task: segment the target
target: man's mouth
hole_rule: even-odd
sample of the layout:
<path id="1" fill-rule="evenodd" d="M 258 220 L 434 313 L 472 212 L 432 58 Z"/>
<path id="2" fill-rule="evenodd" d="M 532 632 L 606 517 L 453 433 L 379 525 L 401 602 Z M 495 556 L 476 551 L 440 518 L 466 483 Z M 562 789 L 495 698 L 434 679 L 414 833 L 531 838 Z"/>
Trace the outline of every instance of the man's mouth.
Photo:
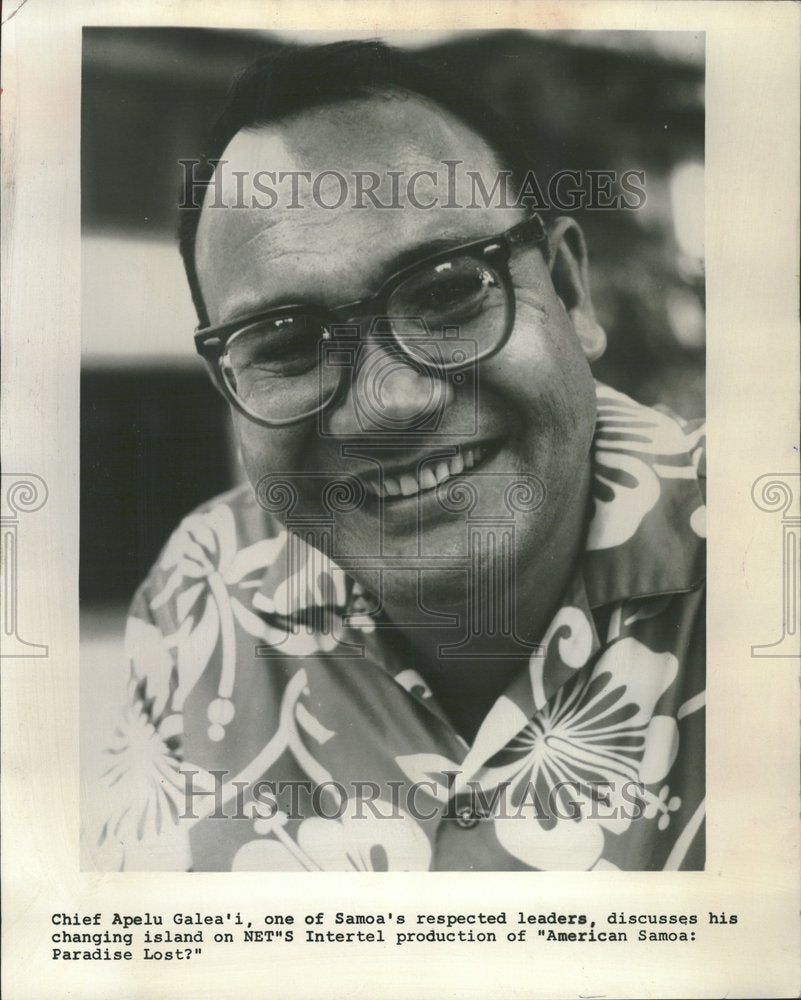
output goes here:
<path id="1" fill-rule="evenodd" d="M 459 446 L 455 455 L 444 457 L 434 457 L 404 471 L 397 471 L 392 475 L 386 474 L 379 480 L 371 478 L 366 480 L 366 486 L 372 495 L 391 501 L 404 499 L 432 490 L 448 480 L 480 466 L 499 449 L 500 442 L 492 441 L 470 446 L 464 445 Z"/>

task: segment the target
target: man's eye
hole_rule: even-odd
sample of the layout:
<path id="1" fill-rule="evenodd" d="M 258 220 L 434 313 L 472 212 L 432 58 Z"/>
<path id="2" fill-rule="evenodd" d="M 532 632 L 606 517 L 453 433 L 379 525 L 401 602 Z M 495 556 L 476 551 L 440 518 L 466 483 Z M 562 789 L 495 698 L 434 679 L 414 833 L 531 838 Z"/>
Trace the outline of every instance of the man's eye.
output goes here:
<path id="1" fill-rule="evenodd" d="M 272 346 L 265 346 L 246 359 L 240 359 L 235 366 L 242 372 L 247 371 L 253 374 L 276 375 L 290 375 L 305 372 L 317 364 L 318 360 L 318 353 L 316 345 L 308 344 L 301 345 L 293 344 L 276 348 Z"/>
<path id="2" fill-rule="evenodd" d="M 420 310 L 429 320 L 450 321 L 469 319 L 480 312 L 487 297 L 488 291 L 493 284 L 490 272 L 474 272 L 470 274 L 455 274 L 432 283 L 424 288 L 418 289 L 417 296 Z"/>
<path id="3" fill-rule="evenodd" d="M 322 337 L 322 330 L 319 325 L 301 320 L 292 321 L 282 320 L 278 323 L 271 323 L 268 328 L 258 328 L 244 333 L 240 340 L 231 345 L 230 352 L 231 367 L 238 377 L 247 376 L 289 376 L 306 372 L 318 362 L 320 341 Z"/>

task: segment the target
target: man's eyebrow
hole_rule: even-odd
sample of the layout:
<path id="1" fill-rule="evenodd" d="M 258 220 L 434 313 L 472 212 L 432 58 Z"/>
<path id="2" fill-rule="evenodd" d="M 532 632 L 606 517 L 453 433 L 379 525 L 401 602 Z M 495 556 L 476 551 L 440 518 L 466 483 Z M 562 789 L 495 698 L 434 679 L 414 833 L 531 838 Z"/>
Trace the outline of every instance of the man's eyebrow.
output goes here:
<path id="1" fill-rule="evenodd" d="M 402 251 L 391 259 L 374 282 L 372 293 L 376 292 L 384 283 L 395 274 L 441 252 L 457 248 L 482 238 L 478 236 L 471 237 L 463 234 L 458 236 L 446 237 L 438 236 Z M 230 318 L 224 321 L 227 324 L 264 312 L 290 305 L 324 305 L 318 302 L 312 303 L 299 297 L 283 296 L 278 301 L 266 299 L 256 300 L 245 303 L 239 303 L 230 312 Z M 332 309 L 343 303 L 333 302 L 328 304 Z"/>

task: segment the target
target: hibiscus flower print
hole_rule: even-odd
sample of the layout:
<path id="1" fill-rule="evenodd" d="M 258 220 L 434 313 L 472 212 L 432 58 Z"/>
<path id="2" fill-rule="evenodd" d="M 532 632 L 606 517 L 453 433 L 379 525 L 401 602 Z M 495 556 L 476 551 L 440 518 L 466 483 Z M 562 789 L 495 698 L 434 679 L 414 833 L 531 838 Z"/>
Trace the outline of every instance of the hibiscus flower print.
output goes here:
<path id="1" fill-rule="evenodd" d="M 509 805 L 494 820 L 497 839 L 508 852 L 533 868 L 544 870 L 574 870 L 591 868 L 602 855 L 605 831 L 614 835 L 626 831 L 635 813 L 631 789 L 643 780 L 658 781 L 670 770 L 678 748 L 676 721 L 664 716 L 654 716 L 655 704 L 676 678 L 679 663 L 671 653 L 655 653 L 631 636 L 611 645 L 591 673 L 561 687 L 554 697 L 478 774 L 481 787 L 488 791 L 504 783 Z M 534 817 L 520 810 L 534 806 Z"/>
<path id="2" fill-rule="evenodd" d="M 167 580 L 150 602 L 150 609 L 155 612 L 173 600 L 177 631 L 167 641 L 176 651 L 178 681 L 172 704 L 174 711 L 180 712 L 188 695 L 208 665 L 217 644 L 221 644 L 221 671 L 217 698 L 208 706 L 209 738 L 217 742 L 224 738 L 226 726 L 233 720 L 235 712 L 232 700 L 236 669 L 236 625 L 252 636 L 267 638 L 267 625 L 248 607 L 250 594 L 259 584 L 265 569 L 275 561 L 286 542 L 285 533 L 239 549 L 233 512 L 226 504 L 218 504 L 209 513 L 192 515 L 184 520 L 165 547 L 159 565 Z M 145 637 L 139 628 L 139 639 Z"/>
<path id="3" fill-rule="evenodd" d="M 186 832 L 179 823 L 179 817 L 185 808 L 185 782 L 181 770 L 184 766 L 172 750 L 168 719 L 164 727 L 155 727 L 141 700 L 134 696 L 117 723 L 111 743 L 106 751 L 107 766 L 100 779 L 106 819 L 99 833 L 98 846 L 117 850 L 117 866 L 129 870 L 140 868 L 174 870 L 188 867 L 189 852 Z M 189 765 L 196 775 L 195 786 L 213 788 L 213 780 L 202 769 Z"/>
<path id="4" fill-rule="evenodd" d="M 377 815 L 346 813 L 339 819 L 307 818 L 300 823 L 295 840 L 286 831 L 286 815 L 280 813 L 268 820 L 256 820 L 257 831 L 268 833 L 262 839 L 250 841 L 239 850 L 233 862 L 233 870 L 248 871 L 411 871 L 428 870 L 431 859 L 430 842 L 421 828 L 409 815 L 397 809 L 393 812 L 389 803 L 375 800 Z"/>
<path id="5" fill-rule="evenodd" d="M 687 433 L 677 420 L 659 411 L 645 407 L 609 387 L 597 385 L 597 419 L 594 443 L 593 516 L 588 533 L 587 550 L 600 550 L 622 545 L 635 535 L 647 514 L 657 505 L 662 489 L 662 481 L 668 479 L 694 479 L 697 473 L 690 454 L 703 434 L 703 427 Z"/>

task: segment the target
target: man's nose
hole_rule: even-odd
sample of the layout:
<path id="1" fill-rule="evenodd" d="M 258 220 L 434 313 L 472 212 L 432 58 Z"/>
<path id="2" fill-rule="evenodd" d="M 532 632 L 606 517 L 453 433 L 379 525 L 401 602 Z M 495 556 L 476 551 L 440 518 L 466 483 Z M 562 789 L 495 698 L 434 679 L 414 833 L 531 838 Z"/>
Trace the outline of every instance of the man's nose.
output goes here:
<path id="1" fill-rule="evenodd" d="M 368 433 L 434 429 L 440 415 L 453 399 L 453 389 L 449 382 L 414 359 L 395 350 L 372 344 L 364 350 L 352 378 L 349 389 L 339 404 L 328 415 L 328 433 L 339 436 Z"/>

